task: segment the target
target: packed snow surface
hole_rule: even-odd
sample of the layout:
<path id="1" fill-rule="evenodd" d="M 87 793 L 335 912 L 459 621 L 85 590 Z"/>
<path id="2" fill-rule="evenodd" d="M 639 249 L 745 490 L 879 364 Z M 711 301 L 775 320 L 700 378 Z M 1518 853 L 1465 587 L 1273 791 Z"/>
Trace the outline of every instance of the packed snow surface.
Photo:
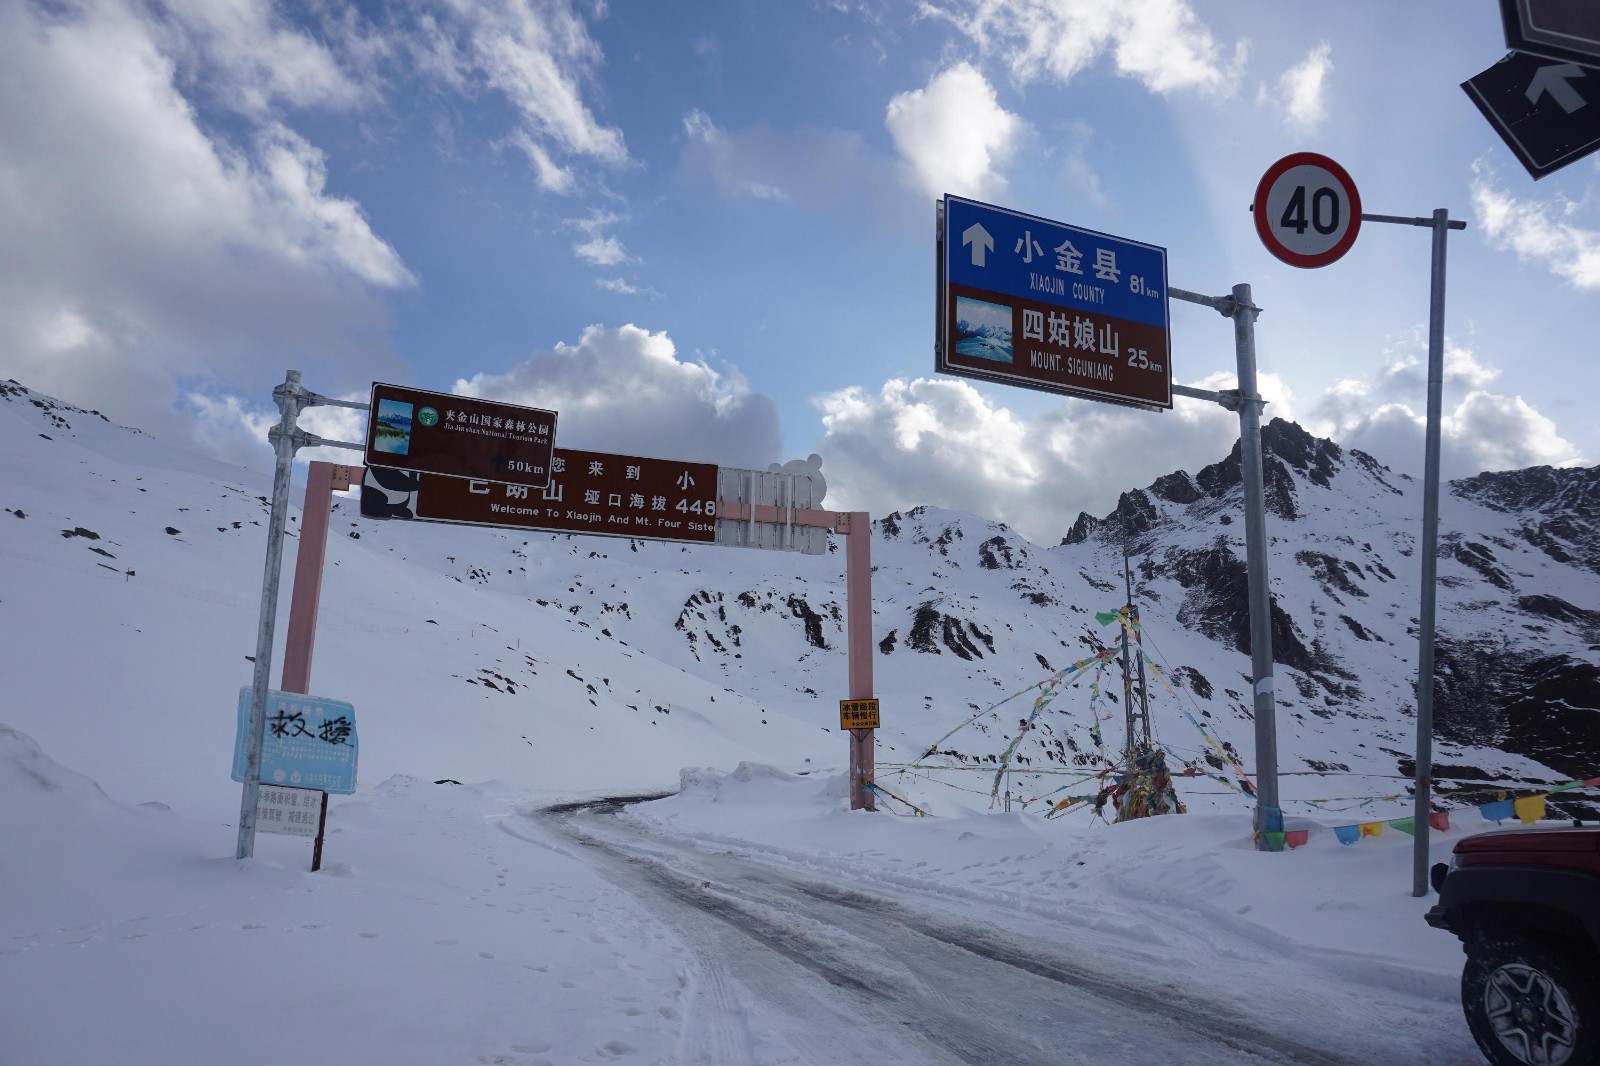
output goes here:
<path id="1" fill-rule="evenodd" d="M 0 399 L 0 678 L 0 1063 L 24 1066 L 203 1063 L 744 1063 L 1479 1062 L 1457 1006 L 1460 945 L 1421 920 L 1430 900 L 1411 896 L 1412 838 L 1393 831 L 1347 848 L 1324 831 L 1291 853 L 1254 851 L 1248 799 L 1204 778 L 1178 783 L 1194 813 L 1112 826 L 1088 816 L 993 810 L 984 794 L 908 778 L 896 786 L 932 815 L 850 811 L 835 707 L 845 668 L 837 624 L 842 554 L 800 559 L 760 552 L 359 522 L 342 499 L 330 543 L 312 690 L 356 705 L 362 762 L 357 793 L 331 799 L 324 869 L 311 873 L 309 841 L 259 834 L 253 860 L 233 859 L 240 788 L 229 780 L 237 692 L 252 673 L 268 486 L 258 476 L 191 457 L 53 400 L 13 392 Z M 902 763 L 969 712 L 1041 678 L 1047 667 L 1007 641 L 1066 611 L 1087 617 L 1117 601 L 1052 584 L 1022 603 L 1004 568 L 942 573 L 944 608 L 983 617 L 998 641 L 981 660 L 880 648 L 881 761 Z M 883 610 L 918 611 L 927 581 L 903 537 L 879 555 Z M 1313 718 L 1314 743 L 1354 753 L 1368 722 Z M 1395 803 L 1348 813 L 1295 810 L 1301 823 L 1329 825 L 1408 813 Z M 1248 755 L 1250 735 L 1219 696 L 1212 728 Z M 1205 637 L 1168 630 L 1178 663 L 1200 662 Z M 1435 860 L 1482 824 L 1465 817 L 1432 841 Z M 1222 649 L 1218 690 L 1247 659 Z M 1059 641 L 1049 656 L 1054 670 L 1082 652 Z"/>

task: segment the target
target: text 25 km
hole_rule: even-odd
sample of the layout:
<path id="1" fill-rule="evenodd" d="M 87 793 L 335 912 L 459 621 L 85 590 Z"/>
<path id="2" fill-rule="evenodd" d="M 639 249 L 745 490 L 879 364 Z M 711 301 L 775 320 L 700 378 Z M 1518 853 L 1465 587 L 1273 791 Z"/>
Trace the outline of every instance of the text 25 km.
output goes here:
<path id="1" fill-rule="evenodd" d="M 1129 347 L 1127 351 L 1127 366 L 1132 369 L 1150 370 L 1160 372 L 1164 369 L 1162 365 L 1149 359 L 1147 350 Z"/>

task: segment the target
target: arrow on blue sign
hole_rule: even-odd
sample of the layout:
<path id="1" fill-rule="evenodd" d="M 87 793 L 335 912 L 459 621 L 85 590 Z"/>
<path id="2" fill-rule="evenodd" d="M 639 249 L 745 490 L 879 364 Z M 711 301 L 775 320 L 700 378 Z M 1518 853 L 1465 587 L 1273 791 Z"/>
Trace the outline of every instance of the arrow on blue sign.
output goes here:
<path id="1" fill-rule="evenodd" d="M 986 251 L 993 251 L 994 245 L 992 235 L 979 223 L 975 223 L 963 232 L 962 241 L 963 245 L 971 245 L 972 265 L 984 268 Z"/>

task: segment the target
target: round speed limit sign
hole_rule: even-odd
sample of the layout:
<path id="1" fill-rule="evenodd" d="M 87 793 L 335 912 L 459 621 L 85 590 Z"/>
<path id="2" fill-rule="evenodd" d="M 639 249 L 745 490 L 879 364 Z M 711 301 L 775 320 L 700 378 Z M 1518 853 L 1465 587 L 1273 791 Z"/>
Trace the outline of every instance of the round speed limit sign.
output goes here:
<path id="1" fill-rule="evenodd" d="M 1267 249 L 1280 260 L 1298 267 L 1313 268 L 1328 265 L 1343 256 L 1352 246 L 1359 232 L 1361 217 L 1360 197 L 1353 182 L 1341 165 L 1318 153 L 1302 152 L 1286 156 L 1269 167 L 1257 186 L 1253 207 L 1255 227 Z"/>

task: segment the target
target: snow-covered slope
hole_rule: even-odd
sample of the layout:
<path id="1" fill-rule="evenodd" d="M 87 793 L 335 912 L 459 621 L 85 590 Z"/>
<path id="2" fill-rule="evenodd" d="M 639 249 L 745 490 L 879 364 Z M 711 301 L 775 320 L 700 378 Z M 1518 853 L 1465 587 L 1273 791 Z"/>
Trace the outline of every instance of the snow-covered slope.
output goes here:
<path id="1" fill-rule="evenodd" d="M 1236 459 L 1162 479 L 1047 549 L 974 516 L 925 509 L 879 518 L 873 538 L 877 691 L 885 703 L 879 780 L 942 818 L 928 820 L 847 813 L 835 700 L 844 693 L 843 559 L 363 520 L 341 500 L 329 554 L 312 690 L 356 704 L 363 754 L 357 795 L 334 798 L 324 872 L 305 873 L 306 841 L 263 836 L 253 863 L 231 860 L 239 790 L 228 778 L 237 690 L 251 679 L 268 487 L 265 478 L 167 449 L 154 437 L 8 383 L 0 396 L 0 744 L 0 1005 L 0 1061 L 26 1063 L 227 1061 L 263 1064 L 309 1054 L 347 1062 L 834 1062 L 864 1025 L 893 1062 L 927 1062 L 895 1016 L 843 1015 L 845 1027 L 800 1024 L 786 985 L 753 990 L 651 898 L 626 889 L 535 811 L 564 798 L 685 788 L 636 816 L 668 837 L 648 842 L 647 874 L 766 862 L 769 876 L 822 880 L 876 908 L 930 910 L 1107 973 L 1136 960 L 1167 1000 L 1197 1018 L 1217 1010 L 1355 1061 L 1472 1062 L 1456 1002 L 1457 944 L 1425 926 L 1410 884 L 1411 839 L 1395 832 L 1347 849 L 1329 839 L 1281 856 L 1252 850 L 1247 799 L 1206 777 L 1179 781 L 1194 816 L 1123 825 L 988 812 L 987 779 L 1041 681 L 1116 636 L 1094 616 L 1120 606 L 1124 514 L 1148 650 L 1173 685 L 1151 684 L 1153 730 L 1182 757 L 1207 767 L 1191 714 L 1252 767 Z M 1336 823 L 1406 814 L 1406 805 L 1361 802 L 1404 789 L 1414 655 L 1416 486 L 1361 457 L 1277 423 L 1268 433 L 1281 677 L 1280 764 L 1324 774 L 1284 778 L 1290 815 Z M 1584 471 L 1527 471 L 1472 479 L 1446 498 L 1441 632 L 1476 673 L 1454 673 L 1441 759 L 1505 784 L 1595 773 L 1590 615 L 1597 605 Z M 1121 682 L 1107 673 L 1097 702 L 1085 674 L 1016 751 L 1028 770 L 1101 766 L 1088 715 L 1097 709 L 1109 751 L 1120 745 Z M 883 961 L 835 928 L 775 909 L 762 915 L 790 952 L 816 952 L 876 981 Z M 1022 692 L 939 746 L 978 780 L 902 768 L 958 723 Z M 1434 839 L 1433 857 L 1485 823 L 1471 814 Z M 1495 655 L 1556 663 L 1550 676 L 1493 666 Z M 1324 814 L 1306 800 L 1353 796 L 1362 814 Z M 1489 708 L 1484 730 L 1459 710 L 1465 695 Z M 1559 711 L 1562 735 L 1524 727 Z M 1536 760 L 1521 736 L 1560 740 Z M 688 890 L 729 895 L 705 873 Z"/>
<path id="2" fill-rule="evenodd" d="M 357 704 L 365 781 L 401 772 L 423 778 L 494 779 L 584 793 L 671 784 L 679 767 L 754 759 L 797 768 L 843 761 L 835 701 L 846 694 L 842 545 L 819 556 L 360 519 L 353 498 L 336 503 L 312 689 Z M 1 717 L 51 749 L 103 752 L 76 764 L 121 797 L 151 797 L 226 818 L 234 700 L 249 677 L 263 549 L 264 479 L 167 449 L 152 437 L 10 384 L 0 394 L 0 441 L 9 459 L 0 475 L 0 616 L 12 637 L 0 652 L 12 704 Z M 981 517 L 923 508 L 878 518 L 873 532 L 875 684 L 884 706 L 883 780 L 935 803 L 943 790 L 894 773 L 951 728 L 1117 638 L 1094 617 L 1123 604 L 1123 546 L 1131 557 L 1147 652 L 1165 672 L 1148 685 L 1153 734 L 1201 770 L 1221 766 L 1189 716 L 1254 768 L 1238 452 L 1193 474 L 1177 472 L 1124 496 L 1113 515 L 1080 518 L 1057 547 L 1040 547 Z M 1402 794 L 1413 750 L 1420 486 L 1366 457 L 1277 420 L 1265 429 L 1281 766 L 1291 814 L 1304 799 Z M 1442 791 L 1593 775 L 1600 763 L 1595 635 L 1600 628 L 1600 538 L 1586 515 L 1596 471 L 1546 469 L 1471 478 L 1446 492 L 1441 516 L 1439 768 Z M 1100 766 L 1087 682 L 1057 698 L 1043 728 L 1017 749 L 1027 765 Z M 1027 698 L 977 722 L 942 747 L 985 765 L 1013 738 Z M 1103 740 L 1113 758 L 1123 739 L 1121 681 L 1108 673 L 1097 696 Z M 1240 795 L 1189 799 L 1242 810 Z"/>

